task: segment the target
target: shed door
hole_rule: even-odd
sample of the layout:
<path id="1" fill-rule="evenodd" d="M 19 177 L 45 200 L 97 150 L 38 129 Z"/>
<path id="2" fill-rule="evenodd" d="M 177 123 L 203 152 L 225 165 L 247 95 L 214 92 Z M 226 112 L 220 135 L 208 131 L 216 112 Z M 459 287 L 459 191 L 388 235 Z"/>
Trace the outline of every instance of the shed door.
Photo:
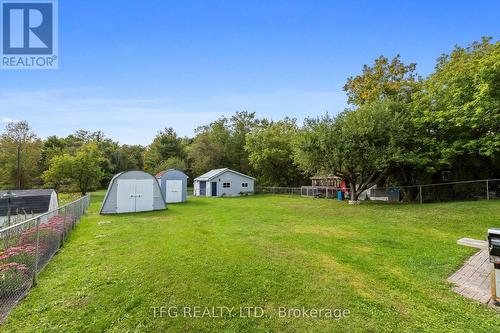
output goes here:
<path id="1" fill-rule="evenodd" d="M 199 182 L 200 188 L 200 196 L 205 196 L 206 194 L 206 183 L 205 181 L 201 181 Z"/>
<path id="2" fill-rule="evenodd" d="M 123 180 L 117 179 L 117 213 L 135 212 L 136 199 L 135 198 L 136 191 L 135 180 L 129 180 L 125 179 Z"/>
<path id="3" fill-rule="evenodd" d="M 125 213 L 132 212 L 149 211 L 153 210 L 153 180 L 149 179 L 150 180 L 119 179 L 117 182 L 117 213 Z"/>
<path id="4" fill-rule="evenodd" d="M 153 196 L 153 190 L 154 188 L 153 179 L 147 179 L 143 180 L 136 180 L 136 212 L 146 211 L 150 211 L 154 209 L 153 204 L 154 199 Z"/>
<path id="5" fill-rule="evenodd" d="M 217 195 L 217 182 L 212 182 L 211 185 L 211 195 L 212 197 L 216 197 Z"/>
<path id="6" fill-rule="evenodd" d="M 165 197 L 167 203 L 175 203 L 182 202 L 182 180 L 167 180 L 166 183 L 166 193 Z"/>

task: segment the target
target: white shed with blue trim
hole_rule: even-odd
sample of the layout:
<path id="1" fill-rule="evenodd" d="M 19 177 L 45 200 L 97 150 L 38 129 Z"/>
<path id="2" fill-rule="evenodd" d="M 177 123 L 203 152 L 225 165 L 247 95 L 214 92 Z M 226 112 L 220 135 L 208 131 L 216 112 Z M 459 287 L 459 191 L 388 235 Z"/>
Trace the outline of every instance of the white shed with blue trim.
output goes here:
<path id="1" fill-rule="evenodd" d="M 239 196 L 243 194 L 254 193 L 254 184 L 255 178 L 227 168 L 223 168 L 221 169 L 214 169 L 194 179 L 194 190 L 193 194 L 196 196 L 218 197 L 227 196 Z"/>

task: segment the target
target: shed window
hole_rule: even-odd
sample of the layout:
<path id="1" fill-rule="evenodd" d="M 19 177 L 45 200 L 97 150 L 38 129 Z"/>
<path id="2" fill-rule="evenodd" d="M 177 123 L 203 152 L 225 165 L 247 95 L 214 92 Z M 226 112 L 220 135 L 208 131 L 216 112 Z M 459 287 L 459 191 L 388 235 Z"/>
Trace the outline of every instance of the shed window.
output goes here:
<path id="1" fill-rule="evenodd" d="M 243 182 L 242 184 L 242 188 L 248 188 L 248 184 L 249 186 L 248 182 Z"/>
<path id="2" fill-rule="evenodd" d="M 231 187 L 229 182 L 224 182 L 223 184 L 223 188 L 230 188 Z"/>

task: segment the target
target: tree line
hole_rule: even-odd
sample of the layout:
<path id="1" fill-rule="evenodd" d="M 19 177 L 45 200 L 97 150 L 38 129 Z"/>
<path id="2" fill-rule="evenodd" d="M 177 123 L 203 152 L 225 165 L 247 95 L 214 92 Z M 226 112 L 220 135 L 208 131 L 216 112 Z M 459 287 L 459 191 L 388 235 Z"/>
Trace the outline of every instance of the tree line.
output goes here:
<path id="1" fill-rule="evenodd" d="M 356 200 L 358 194 L 375 184 L 396 185 L 409 185 L 441 181 L 443 172 L 449 173 L 449 180 L 475 179 L 500 176 L 500 42 L 487 38 L 464 47 L 456 46 L 452 52 L 439 57 L 433 72 L 424 78 L 416 73 L 416 63 L 404 64 L 399 55 L 391 59 L 381 56 L 371 65 L 365 65 L 360 74 L 348 78 L 345 86 L 349 107 L 337 114 L 305 119 L 302 124 L 292 118 L 277 120 L 258 118 L 254 112 L 240 111 L 197 128 L 193 137 L 180 137 L 173 128 L 167 127 L 158 132 L 152 143 L 146 146 L 136 145 L 122 145 L 100 132 L 78 131 L 65 137 L 51 136 L 45 139 L 40 139 L 26 121 L 8 123 L 0 137 L 0 188 L 13 188 L 53 187 L 60 190 L 84 192 L 106 186 L 114 174 L 128 170 L 144 170 L 152 174 L 170 168 L 177 168 L 187 173 L 191 179 L 213 168 L 227 167 L 255 176 L 259 185 L 282 186 L 295 186 L 308 183 L 308 178 L 314 174 L 333 175 L 343 178 L 352 190 L 352 199 Z"/>

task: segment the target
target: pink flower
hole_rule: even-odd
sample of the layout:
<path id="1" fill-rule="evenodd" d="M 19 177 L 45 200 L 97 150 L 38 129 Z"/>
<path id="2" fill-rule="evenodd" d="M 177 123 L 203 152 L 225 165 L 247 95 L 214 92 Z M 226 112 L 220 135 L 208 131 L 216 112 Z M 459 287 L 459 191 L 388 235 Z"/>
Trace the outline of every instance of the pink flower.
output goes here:
<path id="1" fill-rule="evenodd" d="M 0 260 L 4 260 L 9 258 L 23 254 L 31 255 L 35 255 L 36 250 L 34 246 L 30 245 L 24 245 L 20 246 L 7 248 L 4 252 L 0 254 Z"/>
<path id="2" fill-rule="evenodd" d="M 10 262 L 12 263 L 8 263 L 1 265 L 0 266 L 0 274 L 2 274 L 14 269 L 19 271 L 23 273 L 28 273 L 28 268 L 25 264 L 21 264 L 14 262 Z"/>

